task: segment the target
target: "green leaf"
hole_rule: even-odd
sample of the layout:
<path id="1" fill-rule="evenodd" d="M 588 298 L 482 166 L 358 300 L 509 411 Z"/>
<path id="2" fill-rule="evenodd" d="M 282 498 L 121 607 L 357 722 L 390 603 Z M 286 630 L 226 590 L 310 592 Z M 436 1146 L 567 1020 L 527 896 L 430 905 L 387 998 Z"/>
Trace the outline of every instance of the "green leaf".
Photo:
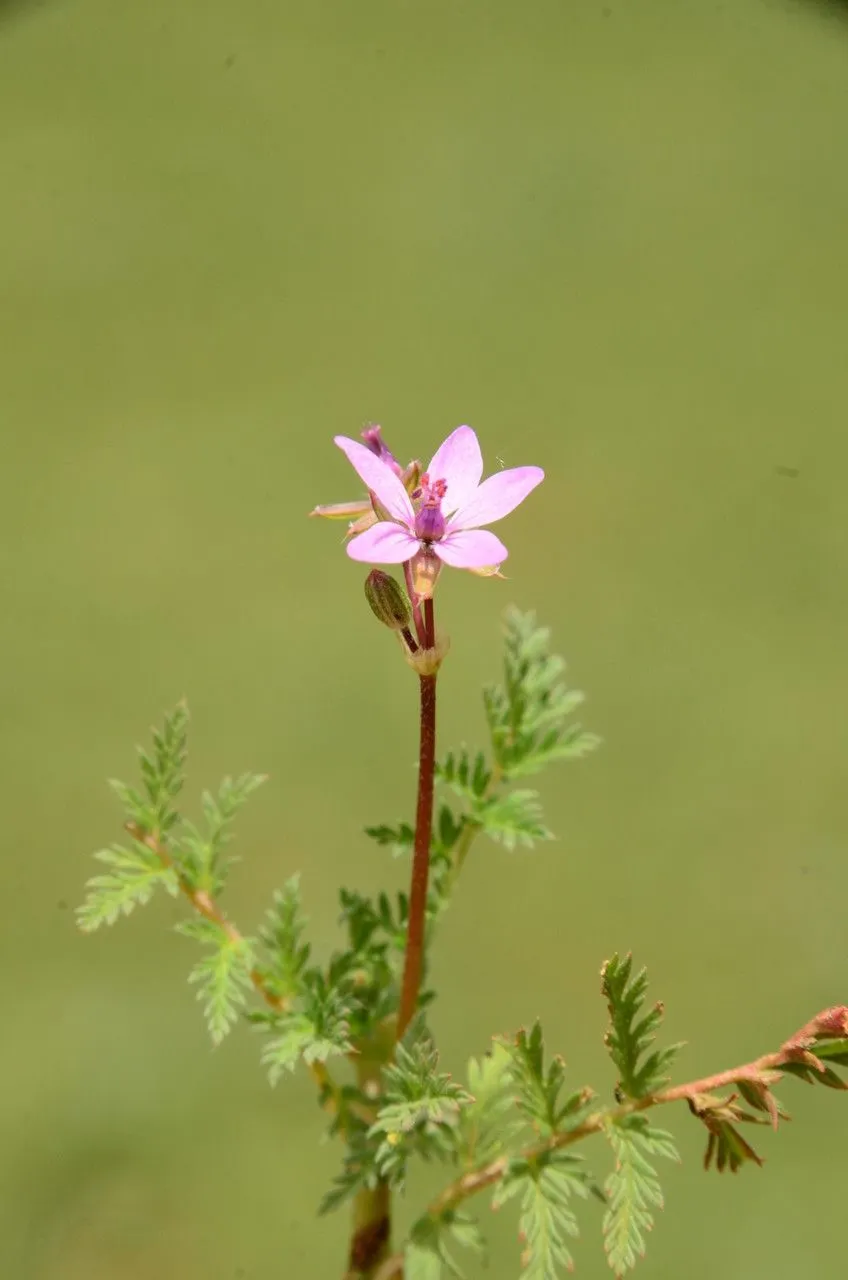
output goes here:
<path id="1" fill-rule="evenodd" d="M 388 848 L 394 857 L 399 857 L 411 855 L 414 841 L 414 830 L 406 821 L 393 826 L 385 824 L 365 828 L 365 833 L 380 846 Z"/>
<path id="2" fill-rule="evenodd" d="M 438 763 L 436 767 L 436 777 L 461 797 L 473 802 L 482 798 L 486 795 L 492 780 L 492 773 L 486 762 L 484 754 L 479 750 L 473 757 L 467 749 L 463 748 L 457 752 L 449 751 L 443 762 Z"/>
<path id="3" fill-rule="evenodd" d="M 214 897 L 222 890 L 225 881 L 227 868 L 224 856 L 225 849 L 231 838 L 233 821 L 250 796 L 266 779 L 264 775 L 247 773 L 234 780 L 228 777 L 223 780 L 216 795 L 208 791 L 203 792 L 201 803 L 205 819 L 205 831 L 187 822 L 183 826 L 176 855 L 192 887 L 205 890 Z"/>
<path id="4" fill-rule="evenodd" d="M 571 1195 L 575 1192 L 584 1199 L 588 1194 L 587 1175 L 579 1166 L 578 1158 L 566 1152 L 551 1152 L 547 1159 L 532 1162 L 515 1160 L 493 1196 L 492 1207 L 497 1208 L 517 1197 L 520 1205 L 519 1234 L 525 1246 L 521 1259 L 523 1280 L 559 1280 L 563 1272 L 573 1269 L 573 1261 L 567 1241 L 578 1234 L 577 1221 L 570 1204 Z"/>
<path id="5" fill-rule="evenodd" d="M 615 1155 L 615 1168 L 604 1183 L 608 1206 L 603 1221 L 605 1248 L 610 1267 L 618 1277 L 635 1266 L 638 1258 L 645 1255 L 645 1235 L 653 1228 L 654 1211 L 663 1207 L 663 1197 L 657 1173 L 647 1156 L 661 1156 L 675 1161 L 679 1158 L 671 1136 L 662 1130 L 652 1128 L 645 1116 L 629 1115 L 617 1123 L 610 1123 L 605 1132 Z"/>
<path id="6" fill-rule="evenodd" d="M 404 1280 L 442 1280 L 443 1273 L 442 1258 L 437 1249 L 411 1241 L 406 1247 L 404 1254 Z"/>
<path id="7" fill-rule="evenodd" d="M 174 897 L 179 891 L 179 882 L 175 871 L 144 845 L 137 843 L 130 848 L 116 845 L 98 852 L 93 856 L 110 868 L 107 873 L 93 877 L 87 883 L 88 893 L 83 904 L 77 911 L 78 925 L 84 932 L 92 932 L 104 924 L 111 925 L 122 915 L 128 915 L 137 906 L 146 905 L 157 886 L 162 886 Z"/>
<path id="8" fill-rule="evenodd" d="M 395 912 L 386 893 L 380 894 L 376 902 L 362 894 L 342 888 L 339 895 L 342 908 L 340 920 L 348 933 L 348 945 L 344 950 L 334 953 L 328 971 L 328 979 L 332 986 L 344 991 L 350 1020 L 351 1036 L 358 1041 L 369 1038 L 396 1010 L 398 972 L 401 966 L 405 942 L 405 902 L 399 901 Z"/>
<path id="9" fill-rule="evenodd" d="M 211 948 L 211 952 L 195 965 L 189 976 L 189 982 L 198 986 L 197 997 L 203 1004 L 209 1032 L 214 1044 L 219 1044 L 229 1031 L 246 1003 L 247 992 L 252 988 L 253 944 L 251 939 L 231 936 L 218 922 L 199 917 L 181 923 L 175 927 L 182 935 L 196 939 Z"/>
<path id="10" fill-rule="evenodd" d="M 421 1037 L 397 1045 L 395 1060 L 384 1072 L 384 1102 L 368 1135 L 381 1139 L 376 1158 L 381 1174 L 397 1185 L 404 1180 L 407 1161 L 413 1152 L 425 1160 L 446 1155 L 455 1149 L 460 1110 L 471 1098 L 448 1074 L 438 1071 L 438 1054 L 431 1040 Z"/>
<path id="11" fill-rule="evenodd" d="M 552 834 L 542 821 L 542 814 L 537 791 L 519 789 L 508 793 L 492 797 L 480 804 L 473 814 L 473 818 L 491 838 L 502 844 L 510 851 L 521 845 L 531 848 L 537 840 L 548 840 L 553 838 Z"/>
<path id="12" fill-rule="evenodd" d="M 308 1064 L 325 1061 L 330 1057 L 349 1053 L 352 1048 L 349 1037 L 349 1017 L 342 993 L 330 986 L 318 970 L 310 970 L 306 976 L 304 993 L 296 1009 L 283 1013 L 265 1013 L 253 1020 L 273 1032 L 273 1037 L 263 1049 L 261 1062 L 268 1068 L 270 1083 L 275 1085 L 284 1071 L 292 1071 L 301 1059 Z"/>
<path id="13" fill-rule="evenodd" d="M 550 652 L 550 635 L 547 629 L 538 626 L 534 614 L 511 609 L 506 615 L 504 627 L 504 684 L 485 689 L 484 702 L 495 758 L 504 777 L 513 778 L 536 772 L 550 762 L 584 755 L 599 745 L 599 739 L 571 722 L 570 718 L 583 699 L 583 694 L 567 689 L 563 681 L 565 662 Z"/>
<path id="14" fill-rule="evenodd" d="M 138 753 L 146 799 L 143 809 L 144 816 L 139 825 L 157 838 L 161 838 L 179 822 L 179 816 L 173 803 L 183 786 L 188 724 L 188 708 L 182 701 L 176 709 L 165 717 L 162 731 L 154 730 L 152 753 L 139 748 Z M 126 788 L 126 797 L 132 801 L 138 794 Z M 117 791 L 121 784 L 112 784 Z"/>
<path id="15" fill-rule="evenodd" d="M 476 1221 L 469 1216 L 457 1210 L 448 1210 L 437 1219 L 426 1215 L 413 1224 L 404 1255 L 404 1280 L 440 1280 L 444 1272 L 461 1280 L 464 1274 L 448 1247 L 451 1243 L 478 1254 L 485 1252 L 485 1245 Z"/>
<path id="16" fill-rule="evenodd" d="M 514 1040 L 503 1042 L 510 1059 L 512 1080 L 516 1091 L 518 1107 L 535 1132 L 544 1137 L 575 1127 L 585 1116 L 594 1096 L 590 1089 L 582 1089 L 562 1098 L 565 1075 L 565 1065 L 561 1057 L 555 1056 L 546 1068 L 544 1058 L 544 1044 L 541 1024 L 537 1021 L 529 1033 L 523 1029 L 518 1032 Z"/>
<path id="17" fill-rule="evenodd" d="M 310 945 L 302 940 L 306 922 L 301 907 L 299 874 L 289 878 L 282 890 L 275 891 L 272 904 L 266 914 L 266 921 L 260 930 L 260 939 L 263 949 L 261 971 L 267 987 L 277 999 L 289 1000 L 303 990 L 304 974 L 310 955 Z"/>
<path id="18" fill-rule="evenodd" d="M 468 1167 L 486 1163 L 499 1155 L 516 1128 L 510 1054 L 502 1044 L 495 1043 L 490 1053 L 479 1059 L 470 1059 L 467 1069 L 467 1080 L 471 1100 L 461 1109 L 458 1147 L 463 1163 Z"/>
<path id="19" fill-rule="evenodd" d="M 277 1034 L 264 1046 L 261 1056 L 262 1065 L 268 1069 L 269 1079 L 272 1086 L 276 1084 L 284 1072 L 293 1072 L 308 1048 L 315 1040 L 313 1024 L 305 1014 L 293 1013 L 288 1015 L 282 1015 L 274 1021 L 273 1025 Z"/>
<path id="20" fill-rule="evenodd" d="M 117 779 L 110 779 L 108 784 L 121 803 L 126 813 L 128 821 L 136 825 L 143 830 L 150 830 L 155 824 L 155 815 L 147 797 L 142 795 L 139 791 Z"/>
<path id="21" fill-rule="evenodd" d="M 620 1075 L 616 1093 L 622 1096 L 637 1099 L 659 1091 L 667 1082 L 667 1070 L 682 1046 L 678 1043 L 663 1049 L 650 1049 L 663 1019 L 664 1007 L 660 1002 L 644 1011 L 648 977 L 644 968 L 632 978 L 632 958 L 629 954 L 622 959 L 615 955 L 602 967 L 602 992 L 608 1004 L 610 1024 L 604 1038 L 609 1054 Z"/>
<path id="22" fill-rule="evenodd" d="M 348 1125 L 345 1135 L 347 1141 L 342 1170 L 336 1176 L 331 1187 L 322 1200 L 319 1207 L 319 1214 L 324 1215 L 334 1211 L 348 1201 L 362 1188 L 374 1189 L 380 1179 L 374 1157 L 373 1145 L 368 1144 L 364 1131 L 355 1125 Z"/>
<path id="23" fill-rule="evenodd" d="M 848 1038 L 840 1038 L 827 1041 L 818 1041 L 812 1049 L 816 1057 L 830 1061 L 842 1066 L 848 1066 Z"/>
<path id="24" fill-rule="evenodd" d="M 446 865 L 450 865 L 449 855 L 463 831 L 467 820 L 463 817 L 457 817 L 447 804 L 442 803 L 438 810 L 435 827 L 436 833 L 436 839 L 430 857 L 441 855 L 445 856 Z"/>

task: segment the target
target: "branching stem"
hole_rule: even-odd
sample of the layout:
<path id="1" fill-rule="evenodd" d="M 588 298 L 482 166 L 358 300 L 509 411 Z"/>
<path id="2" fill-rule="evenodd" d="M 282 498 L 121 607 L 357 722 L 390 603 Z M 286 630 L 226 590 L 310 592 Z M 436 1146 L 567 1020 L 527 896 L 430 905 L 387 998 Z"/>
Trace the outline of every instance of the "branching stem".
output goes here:
<path id="1" fill-rule="evenodd" d="M 130 822 L 125 825 L 132 838 L 152 851 L 164 865 L 173 871 L 177 879 L 180 889 L 192 906 L 201 916 L 217 925 L 235 946 L 241 944 L 243 936 L 236 926 L 225 916 L 209 893 L 205 890 L 192 886 L 167 848 L 157 836 L 143 830 L 137 823 Z M 340 1114 L 342 1102 L 341 1092 L 324 1062 L 309 1063 L 309 1072 L 319 1089 L 325 1096 L 325 1110 Z M 280 1013 L 286 1012 L 290 1002 L 276 994 L 270 989 L 261 971 L 254 967 L 250 973 L 250 979 L 256 991 L 270 1008 Z"/>
<path id="2" fill-rule="evenodd" d="M 626 1101 L 616 1108 L 596 1112 L 574 1128 L 556 1134 L 521 1151 L 516 1158 L 531 1164 L 556 1150 L 563 1149 L 605 1129 L 631 1114 L 669 1103 L 692 1100 L 739 1082 L 752 1081 L 773 1085 L 787 1063 L 800 1062 L 812 1068 L 822 1070 L 824 1065 L 809 1050 L 809 1038 L 804 1035 L 805 1027 L 800 1032 L 789 1038 L 778 1051 L 766 1054 L 748 1063 L 640 1098 Z M 504 1179 L 516 1155 L 503 1155 L 463 1174 L 443 1190 L 428 1206 L 426 1215 L 437 1221 L 447 1212 L 455 1210 L 460 1203 Z M 378 1280 L 402 1275 L 403 1263 L 402 1254 L 388 1258 L 378 1276 Z"/>

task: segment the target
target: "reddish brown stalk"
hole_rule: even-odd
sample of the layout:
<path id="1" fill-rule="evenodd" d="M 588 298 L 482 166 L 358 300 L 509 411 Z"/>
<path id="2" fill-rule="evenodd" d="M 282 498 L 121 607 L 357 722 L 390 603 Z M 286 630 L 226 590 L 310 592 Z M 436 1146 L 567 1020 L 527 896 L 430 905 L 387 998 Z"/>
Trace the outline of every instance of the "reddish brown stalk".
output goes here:
<path id="1" fill-rule="evenodd" d="M 423 966 L 434 788 L 436 731 L 436 675 L 421 675 L 420 680 L 420 738 L 417 805 L 405 960 L 397 1027 L 397 1040 L 401 1039 L 414 1015 L 418 1004 Z M 423 601 L 424 648 L 433 649 L 435 645 L 434 611 L 432 598 Z"/>
<path id="2" fill-rule="evenodd" d="M 625 1103 L 610 1111 L 599 1111 L 574 1128 L 554 1135 L 525 1149 L 520 1156 L 530 1164 L 548 1153 L 574 1144 L 593 1134 L 600 1132 L 629 1114 L 673 1102 L 694 1099 L 739 1082 L 758 1081 L 773 1085 L 788 1063 L 799 1062 L 822 1071 L 823 1065 L 810 1050 L 811 1038 L 808 1029 L 826 1027 L 818 1034 L 829 1035 L 843 1034 L 843 1028 L 848 1029 L 848 1008 L 838 1006 L 824 1012 L 785 1042 L 778 1051 L 766 1054 L 748 1063 Z M 513 1157 L 504 1155 L 461 1175 L 428 1205 L 427 1215 L 437 1220 L 447 1211 L 456 1208 L 462 1201 L 499 1182 L 509 1170 Z M 382 1276 L 397 1274 L 389 1269 L 396 1259 L 389 1258 Z"/>

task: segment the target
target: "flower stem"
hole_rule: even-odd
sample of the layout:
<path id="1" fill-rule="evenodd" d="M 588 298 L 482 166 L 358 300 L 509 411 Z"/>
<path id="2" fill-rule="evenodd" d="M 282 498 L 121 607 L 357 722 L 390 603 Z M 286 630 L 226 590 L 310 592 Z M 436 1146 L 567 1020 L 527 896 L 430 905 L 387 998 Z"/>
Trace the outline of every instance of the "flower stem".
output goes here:
<path id="1" fill-rule="evenodd" d="M 420 680 L 420 738 L 417 804 L 405 960 L 397 1027 L 397 1040 L 402 1038 L 417 1009 L 423 967 L 434 788 L 436 729 L 436 675 L 421 675 Z M 434 607 L 431 598 L 423 601 L 423 644 L 427 650 L 435 647 Z"/>
<path id="2" fill-rule="evenodd" d="M 405 643 L 410 654 L 416 654 L 419 650 L 419 646 L 408 627 L 402 627 L 400 633 Z"/>

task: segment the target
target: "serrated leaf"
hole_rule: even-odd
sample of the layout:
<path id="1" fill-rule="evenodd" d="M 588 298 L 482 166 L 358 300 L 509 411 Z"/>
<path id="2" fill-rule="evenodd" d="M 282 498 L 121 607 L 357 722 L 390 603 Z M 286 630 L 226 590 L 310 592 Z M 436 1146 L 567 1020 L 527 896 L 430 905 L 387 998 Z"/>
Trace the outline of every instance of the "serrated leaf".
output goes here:
<path id="1" fill-rule="evenodd" d="M 406 1247 L 404 1254 L 404 1280 L 441 1280 L 443 1272 L 442 1261 L 437 1251 L 414 1242 L 410 1242 Z"/>
<path id="2" fill-rule="evenodd" d="M 301 1013 L 295 1013 L 277 1018 L 273 1024 L 277 1034 L 263 1048 L 261 1056 L 262 1065 L 268 1069 L 270 1083 L 275 1086 L 283 1072 L 293 1072 L 307 1048 L 315 1039 L 313 1025 L 308 1017 Z"/>
<path id="3" fill-rule="evenodd" d="M 303 990 L 304 972 L 310 956 L 310 945 L 302 940 L 306 922 L 301 910 L 300 881 L 297 873 L 287 881 L 282 890 L 276 891 L 259 934 L 263 949 L 261 969 L 268 988 L 277 999 L 289 1000 Z"/>
<path id="4" fill-rule="evenodd" d="M 326 1061 L 329 1057 L 348 1054 L 352 1048 L 349 1037 L 348 1011 L 342 993 L 331 987 L 317 970 L 311 970 L 307 975 L 302 997 L 298 1001 L 299 1007 L 291 1011 L 263 1018 L 264 1029 L 272 1031 L 272 1038 L 262 1050 L 262 1064 L 268 1068 L 270 1082 L 275 1085 L 284 1071 L 292 1071 L 301 1059 L 308 1064 Z"/>
<path id="5" fill-rule="evenodd" d="M 473 802 L 485 797 L 492 780 L 492 773 L 482 752 L 478 751 L 472 755 L 465 747 L 457 751 L 449 751 L 443 760 L 436 765 L 436 777 L 461 797 Z"/>
<path id="6" fill-rule="evenodd" d="M 578 1090 L 563 1098 L 562 1093 L 565 1081 L 565 1064 L 561 1057 L 555 1056 L 545 1066 L 543 1032 L 538 1020 L 529 1032 L 521 1028 L 512 1041 L 502 1042 L 510 1060 L 510 1073 L 518 1107 L 536 1133 L 544 1137 L 575 1127 L 584 1117 L 594 1095 L 590 1089 Z"/>
<path id="7" fill-rule="evenodd" d="M 116 845 L 98 852 L 93 856 L 110 869 L 107 873 L 92 877 L 87 883 L 88 892 L 85 901 L 77 911 L 78 926 L 85 932 L 92 932 L 102 925 L 111 925 L 121 916 L 129 915 L 134 908 L 146 904 L 157 887 L 161 886 L 173 896 L 179 891 L 179 882 L 175 871 L 164 863 L 154 852 L 136 843 L 132 848 Z"/>
<path id="8" fill-rule="evenodd" d="M 670 1135 L 649 1125 L 646 1117 L 631 1115 L 617 1124 L 610 1124 L 605 1131 L 615 1157 L 615 1168 L 604 1183 L 608 1206 L 603 1221 L 604 1244 L 609 1264 L 616 1275 L 620 1276 L 636 1265 L 637 1259 L 645 1254 L 645 1235 L 653 1228 L 653 1211 L 663 1207 L 663 1198 L 658 1176 L 647 1155 L 656 1155 L 675 1160 L 679 1158 Z"/>
<path id="9" fill-rule="evenodd" d="M 485 1245 L 476 1220 L 456 1210 L 448 1210 L 438 1219 L 426 1215 L 413 1224 L 404 1256 L 404 1280 L 437 1280 L 444 1273 L 462 1280 L 465 1275 L 448 1247 L 452 1244 L 479 1254 L 485 1251 Z"/>
<path id="10" fill-rule="evenodd" d="M 188 724 L 188 709 L 185 703 L 180 703 L 173 712 L 166 715 L 162 729 L 152 731 L 153 749 L 149 752 L 138 748 L 139 761 L 147 802 L 153 822 L 149 829 L 156 838 L 163 836 L 178 823 L 179 817 L 173 802 L 183 787 Z"/>
<path id="11" fill-rule="evenodd" d="M 472 817 L 492 839 L 502 844 L 510 851 L 521 845 L 531 848 L 536 841 L 553 839 L 552 834 L 542 820 L 542 812 L 537 792 L 533 790 L 519 789 L 491 797 L 474 809 Z"/>
<path id="12" fill-rule="evenodd" d="M 438 1054 L 432 1041 L 422 1036 L 397 1046 L 395 1061 L 384 1070 L 384 1101 L 369 1132 L 369 1136 L 381 1139 L 376 1158 L 381 1174 L 397 1185 L 403 1181 L 409 1156 L 414 1153 L 426 1160 L 455 1150 L 460 1109 L 471 1100 L 466 1091 L 447 1074 L 438 1070 Z"/>
<path id="13" fill-rule="evenodd" d="M 575 1192 L 584 1199 L 588 1193 L 586 1173 L 577 1167 L 577 1158 L 560 1152 L 559 1159 L 555 1159 L 551 1158 L 547 1163 L 540 1164 L 515 1161 L 493 1197 L 492 1208 L 498 1208 L 517 1197 L 520 1203 L 519 1234 L 525 1246 L 521 1258 L 523 1280 L 561 1280 L 563 1272 L 572 1270 L 573 1260 L 567 1241 L 578 1235 L 577 1221 L 570 1204 L 571 1195 Z"/>
<path id="14" fill-rule="evenodd" d="M 470 1100 L 461 1110 L 458 1145 L 462 1161 L 469 1167 L 487 1162 L 500 1153 L 518 1125 L 514 1111 L 514 1088 L 511 1073 L 510 1055 L 502 1044 L 496 1043 L 490 1053 L 479 1059 L 470 1058 L 467 1069 L 467 1077 Z"/>
<path id="15" fill-rule="evenodd" d="M 414 830 L 407 822 L 402 822 L 393 826 L 388 824 L 366 827 L 364 832 L 379 845 L 389 849 L 393 857 L 407 856 L 411 854 L 414 842 Z"/>
<path id="16" fill-rule="evenodd" d="M 347 1129 L 347 1149 L 345 1153 L 343 1167 L 319 1205 L 319 1214 L 324 1215 L 334 1211 L 356 1195 L 361 1188 L 373 1189 L 379 1180 L 373 1148 L 369 1147 L 361 1130 L 355 1127 Z"/>
<path id="17" fill-rule="evenodd" d="M 123 806 L 128 820 L 143 830 L 150 830 L 155 824 L 155 813 L 147 798 L 136 789 L 116 779 L 110 779 L 108 784 Z"/>
<path id="18" fill-rule="evenodd" d="M 219 1044 L 230 1030 L 246 1003 L 247 992 L 252 988 L 253 943 L 250 939 L 232 936 L 216 922 L 198 917 L 178 924 L 177 929 L 183 936 L 191 937 L 212 947 L 210 953 L 197 963 L 190 972 L 189 982 L 198 986 L 197 997 L 202 1003 L 210 1035 L 215 1045 Z"/>
<path id="19" fill-rule="evenodd" d="M 264 775 L 247 773 L 236 779 L 224 778 L 215 794 L 205 790 L 201 799 L 205 823 L 202 828 L 186 821 L 182 824 L 173 853 L 192 888 L 205 891 L 213 897 L 217 896 L 224 886 L 228 865 L 224 852 L 231 839 L 234 819 L 249 797 L 266 779 Z"/>
<path id="20" fill-rule="evenodd" d="M 570 717 L 583 700 L 583 694 L 567 689 L 564 683 L 565 663 L 560 657 L 551 654 L 549 630 L 538 626 L 534 614 L 511 609 L 506 616 L 504 626 L 504 684 L 485 689 L 484 703 L 496 761 L 504 776 L 510 778 L 534 773 L 553 760 L 578 757 L 597 747 L 600 739 L 570 722 Z"/>
<path id="21" fill-rule="evenodd" d="M 465 821 L 462 817 L 457 818 L 448 805 L 443 803 L 439 807 L 436 819 L 436 831 L 438 843 L 438 852 L 446 854 L 450 852 L 464 829 Z"/>
<path id="22" fill-rule="evenodd" d="M 644 1011 L 647 988 L 647 974 L 645 968 L 632 977 L 632 957 L 628 955 L 621 959 L 615 954 L 602 968 L 602 992 L 607 1002 L 611 1022 L 605 1036 L 605 1045 L 620 1075 L 617 1091 L 624 1096 L 637 1099 L 658 1091 L 667 1081 L 667 1070 L 682 1046 L 678 1043 L 662 1049 L 651 1049 L 663 1018 L 664 1006 L 658 1002 Z"/>

